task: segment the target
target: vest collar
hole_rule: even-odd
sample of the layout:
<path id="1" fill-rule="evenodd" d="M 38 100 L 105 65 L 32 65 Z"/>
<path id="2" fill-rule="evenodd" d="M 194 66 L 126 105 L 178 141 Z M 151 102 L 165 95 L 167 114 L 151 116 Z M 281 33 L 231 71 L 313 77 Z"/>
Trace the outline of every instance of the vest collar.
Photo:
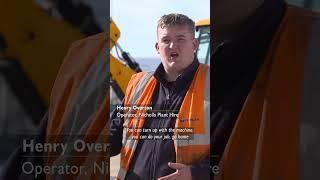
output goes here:
<path id="1" fill-rule="evenodd" d="M 171 84 L 174 83 L 178 85 L 188 84 L 192 81 L 195 74 L 199 65 L 199 62 L 197 58 L 195 58 L 193 62 L 179 75 L 176 81 L 171 82 L 167 81 L 164 77 L 165 71 L 162 63 L 160 64 L 154 73 L 154 76 L 157 80 L 159 82 L 166 86 Z"/>

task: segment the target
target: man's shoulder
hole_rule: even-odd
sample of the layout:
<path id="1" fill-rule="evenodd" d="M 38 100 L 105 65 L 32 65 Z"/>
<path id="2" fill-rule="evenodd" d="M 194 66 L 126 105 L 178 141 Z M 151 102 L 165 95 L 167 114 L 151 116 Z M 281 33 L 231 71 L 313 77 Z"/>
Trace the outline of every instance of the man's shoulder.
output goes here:
<path id="1" fill-rule="evenodd" d="M 146 76 L 147 75 L 148 75 L 152 76 L 154 73 L 154 71 L 141 71 L 143 72 L 139 72 L 132 75 L 131 80 L 134 80 L 132 79 L 136 80 L 140 80 Z"/>
<path id="2" fill-rule="evenodd" d="M 149 79 L 153 76 L 153 72 L 148 72 L 142 71 L 144 72 L 139 72 L 135 74 L 133 74 L 127 86 L 126 90 L 126 94 L 131 94 L 132 91 L 138 87 L 143 87 Z M 149 78 L 147 78 L 148 76 Z M 143 83 L 144 85 L 142 85 Z"/>

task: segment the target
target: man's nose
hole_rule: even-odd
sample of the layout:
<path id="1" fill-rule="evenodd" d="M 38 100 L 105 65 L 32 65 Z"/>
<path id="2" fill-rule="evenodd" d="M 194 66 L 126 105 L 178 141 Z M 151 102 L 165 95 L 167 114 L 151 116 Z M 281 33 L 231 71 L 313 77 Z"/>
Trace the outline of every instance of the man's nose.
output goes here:
<path id="1" fill-rule="evenodd" d="M 175 47 L 176 45 L 176 43 L 172 41 L 171 41 L 169 46 L 171 49 Z"/>

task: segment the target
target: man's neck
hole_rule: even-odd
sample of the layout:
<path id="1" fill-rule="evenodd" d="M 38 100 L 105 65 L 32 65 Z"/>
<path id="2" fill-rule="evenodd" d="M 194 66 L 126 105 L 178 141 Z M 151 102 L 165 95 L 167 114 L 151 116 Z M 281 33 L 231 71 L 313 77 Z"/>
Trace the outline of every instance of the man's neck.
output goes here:
<path id="1" fill-rule="evenodd" d="M 166 71 L 165 74 L 165 79 L 169 82 L 175 81 L 178 77 L 178 76 L 181 74 L 177 72 L 175 73 L 171 72 L 171 73 Z"/>
<path id="2" fill-rule="evenodd" d="M 172 68 L 170 72 L 170 69 L 166 69 L 163 65 L 164 73 L 164 79 L 165 77 L 166 81 L 171 82 L 176 81 L 176 79 L 177 79 L 179 75 L 183 74 L 188 68 L 189 67 L 191 66 L 194 61 L 192 62 L 183 69 L 179 71 L 175 70 L 172 70 Z M 193 58 L 194 60 L 194 57 Z"/>

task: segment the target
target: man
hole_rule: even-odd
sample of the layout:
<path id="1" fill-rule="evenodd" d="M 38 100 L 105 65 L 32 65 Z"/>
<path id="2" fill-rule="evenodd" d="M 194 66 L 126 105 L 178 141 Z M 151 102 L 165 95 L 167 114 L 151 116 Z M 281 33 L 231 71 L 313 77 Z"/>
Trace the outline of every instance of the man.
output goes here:
<path id="1" fill-rule="evenodd" d="M 128 85 L 122 107 L 127 110 L 122 111 L 115 109 L 111 116 L 110 137 L 112 156 L 121 153 L 120 171 L 117 178 L 120 179 L 157 179 L 161 180 L 178 179 L 209 179 L 209 145 L 210 141 L 209 118 L 209 99 L 210 95 L 209 90 L 209 67 L 199 63 L 195 55 L 198 44 L 194 34 L 195 30 L 195 24 L 191 19 L 184 15 L 180 14 L 169 14 L 161 17 L 158 22 L 157 31 L 157 41 L 155 47 L 161 59 L 161 63 L 154 73 L 139 73 L 133 76 Z M 176 137 L 179 133 L 168 132 L 155 134 L 144 132 L 148 129 L 178 129 L 188 128 L 193 130 L 192 138 L 184 140 L 174 139 L 159 140 L 140 138 L 141 137 L 149 137 L 153 135 Z M 141 107 L 146 106 L 151 107 L 153 110 L 143 111 L 129 111 L 135 106 Z M 143 117 L 138 114 L 151 114 L 155 113 L 156 117 Z M 169 116 L 170 113 L 176 113 L 179 117 L 173 116 Z M 157 116 L 159 112 L 165 115 L 162 117 Z M 119 113 L 125 115 L 125 118 L 119 117 Z M 137 130 L 141 130 L 141 133 L 133 133 Z"/>
<path id="2" fill-rule="evenodd" d="M 319 175 L 315 174 L 317 167 L 311 164 L 319 164 L 319 149 L 319 117 L 320 97 L 319 93 L 320 71 L 320 54 L 318 49 L 320 45 L 320 15 L 306 10 L 288 5 L 283 0 L 246 0 L 242 1 L 232 0 L 216 1 L 213 5 L 214 32 L 213 43 L 215 48 L 213 56 L 212 73 L 213 79 L 212 88 L 213 92 L 211 109 L 213 122 L 211 129 L 213 143 L 211 147 L 212 162 L 219 170 L 214 179 L 223 180 L 244 179 L 248 180 L 255 179 L 261 180 L 274 179 L 319 179 Z"/>

